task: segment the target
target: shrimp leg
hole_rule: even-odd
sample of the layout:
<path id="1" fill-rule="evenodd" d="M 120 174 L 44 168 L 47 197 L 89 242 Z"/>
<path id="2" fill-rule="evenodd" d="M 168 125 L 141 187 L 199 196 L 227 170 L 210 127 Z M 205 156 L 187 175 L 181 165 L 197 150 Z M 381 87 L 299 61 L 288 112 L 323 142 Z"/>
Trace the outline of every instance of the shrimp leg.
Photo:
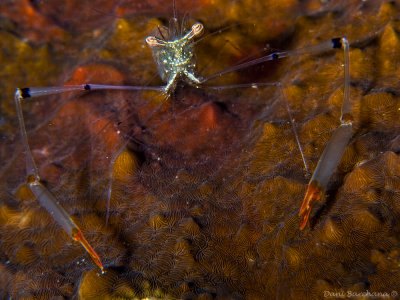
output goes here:
<path id="1" fill-rule="evenodd" d="M 346 37 L 335 38 L 325 42 L 307 47 L 290 51 L 275 52 L 265 56 L 246 62 L 234 66 L 211 75 L 202 81 L 205 82 L 219 76 L 258 64 L 264 62 L 292 56 L 297 56 L 307 54 L 312 54 L 340 48 L 344 50 L 344 99 L 342 105 L 341 124 L 336 130 L 331 139 L 328 143 L 317 165 L 317 167 L 309 183 L 307 191 L 299 212 L 299 216 L 303 216 L 300 225 L 301 231 L 306 226 L 312 207 L 316 201 L 320 198 L 325 191 L 328 183 L 340 160 L 348 143 L 352 136 L 352 127 L 353 117 L 351 112 L 350 89 L 349 44 Z M 299 147 L 303 157 L 305 168 L 307 171 L 307 165 L 305 161 L 299 140 L 298 141 Z M 295 132 L 296 138 L 298 134 Z"/>
<path id="2" fill-rule="evenodd" d="M 203 79 L 201 82 L 202 83 L 206 82 L 212 79 L 223 75 L 229 73 L 237 71 L 241 69 L 256 65 L 267 61 L 271 61 L 287 57 L 298 56 L 309 54 L 316 54 L 331 50 L 331 49 L 342 48 L 342 42 L 344 38 L 333 38 L 333 39 L 314 45 L 294 50 L 288 51 L 282 51 L 274 52 L 265 56 L 260 57 L 246 62 L 235 65 L 222 71 L 217 72 Z"/>
<path id="3" fill-rule="evenodd" d="M 349 55 L 349 44 L 346 38 L 342 37 L 340 41 L 338 41 L 339 45 L 344 51 L 344 99 L 342 105 L 341 124 L 335 131 L 327 145 L 319 161 L 312 177 L 308 185 L 308 188 L 299 212 L 299 216 L 302 216 L 300 226 L 300 230 L 304 229 L 306 225 L 313 205 L 322 196 L 325 191 L 331 176 L 338 165 L 341 159 L 347 145 L 352 136 L 352 128 L 353 118 L 351 110 L 350 93 L 350 78 Z"/>
<path id="4" fill-rule="evenodd" d="M 84 236 L 82 232 L 69 215 L 61 206 L 56 199 L 44 185 L 40 183 L 39 173 L 29 146 L 22 109 L 21 105 L 22 101 L 28 98 L 61 93 L 75 91 L 84 91 L 105 89 L 130 90 L 162 90 L 162 87 L 119 86 L 103 85 L 86 84 L 84 85 L 53 87 L 31 88 L 17 89 L 14 96 L 21 137 L 23 142 L 26 154 L 26 161 L 27 183 L 28 187 L 42 205 L 53 218 L 65 231 L 72 239 L 79 242 L 83 246 L 90 256 L 95 264 L 103 271 L 103 266 L 100 258 Z"/>

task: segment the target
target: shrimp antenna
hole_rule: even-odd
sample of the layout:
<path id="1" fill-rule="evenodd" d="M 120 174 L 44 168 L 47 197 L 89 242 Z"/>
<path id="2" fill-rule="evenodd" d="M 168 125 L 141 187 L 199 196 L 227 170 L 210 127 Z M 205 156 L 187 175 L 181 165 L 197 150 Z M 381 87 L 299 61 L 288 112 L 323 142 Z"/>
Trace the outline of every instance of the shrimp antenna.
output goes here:
<path id="1" fill-rule="evenodd" d="M 172 2 L 173 6 L 173 18 L 176 19 L 177 19 L 177 15 L 176 4 L 176 0 L 173 0 L 173 4 Z"/>

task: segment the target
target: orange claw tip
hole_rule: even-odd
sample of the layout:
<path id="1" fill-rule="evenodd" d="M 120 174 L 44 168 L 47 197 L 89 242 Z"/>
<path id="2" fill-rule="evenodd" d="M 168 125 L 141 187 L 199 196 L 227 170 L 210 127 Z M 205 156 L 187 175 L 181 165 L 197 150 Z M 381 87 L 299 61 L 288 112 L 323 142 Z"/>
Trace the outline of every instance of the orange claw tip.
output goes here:
<path id="1" fill-rule="evenodd" d="M 104 269 L 100 258 L 98 255 L 91 246 L 84 236 L 81 231 L 77 229 L 73 229 L 72 234 L 72 238 L 76 241 L 80 242 L 82 246 L 83 246 L 90 256 L 93 261 L 100 269 L 102 274 L 104 274 Z"/>
<path id="2" fill-rule="evenodd" d="M 300 226 L 300 230 L 303 230 L 305 227 L 307 223 L 311 210 L 311 209 L 312 208 L 308 209 L 302 217 L 301 220 Z"/>
<path id="3" fill-rule="evenodd" d="M 298 215 L 300 216 L 303 215 L 300 225 L 300 230 L 304 229 L 307 223 L 312 207 L 316 201 L 320 198 L 322 194 L 322 190 L 318 182 L 319 181 L 313 180 L 308 186 L 308 188 L 306 194 L 304 198 Z"/>

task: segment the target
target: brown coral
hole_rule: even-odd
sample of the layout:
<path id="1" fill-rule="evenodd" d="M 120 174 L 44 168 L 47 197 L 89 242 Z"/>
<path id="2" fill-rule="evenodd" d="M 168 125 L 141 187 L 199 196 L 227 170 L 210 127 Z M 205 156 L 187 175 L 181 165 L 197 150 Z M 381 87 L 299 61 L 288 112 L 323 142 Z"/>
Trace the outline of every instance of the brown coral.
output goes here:
<path id="1" fill-rule="evenodd" d="M 303 232 L 299 231 L 298 210 L 308 182 L 280 91 L 274 88 L 220 90 L 182 88 L 159 108 L 164 98 L 153 93 L 98 92 L 40 99 L 24 106 L 31 145 L 44 182 L 78 224 L 104 262 L 106 273 L 101 275 L 79 244 L 72 241 L 41 207 L 25 185 L 24 160 L 12 103 L 12 89 L 26 85 L 37 86 L 87 82 L 111 84 L 147 85 L 155 71 L 150 51 L 143 50 L 144 40 L 153 27 L 169 18 L 171 12 L 157 1 L 150 1 L 142 7 L 135 1 L 106 1 L 108 6 L 74 6 L 75 0 L 59 8 L 21 1 L 19 11 L 31 12 L 44 25 L 26 28 L 26 14 L 18 15 L 2 7 L 2 15 L 12 20 L 1 33 L 1 56 L 9 61 L 6 71 L 2 70 L 1 133 L 4 141 L 1 145 L 0 194 L 0 297 L 47 299 L 54 297 L 93 299 L 103 298 L 264 299 L 323 298 L 325 292 L 400 292 L 399 237 L 400 232 L 399 83 L 399 6 L 392 1 L 280 1 L 234 1 L 176 3 L 180 13 L 190 10 L 192 17 L 203 22 L 208 32 L 227 31 L 221 34 L 210 35 L 198 43 L 199 68 L 207 75 L 236 63 L 264 47 L 293 49 L 345 35 L 351 43 L 352 108 L 356 116 L 354 136 L 324 198 L 312 212 L 310 226 Z M 278 81 L 283 83 L 310 169 L 314 169 L 326 143 L 339 123 L 343 75 L 341 52 L 332 51 L 322 54 L 288 58 L 272 64 L 264 64 L 219 78 L 208 84 Z M 115 159 L 109 220 L 106 227 L 107 195 L 111 160 L 127 139 L 131 144 Z M 72 16 L 68 24 L 57 19 L 60 9 Z M 87 26 L 82 26 L 87 13 Z M 160 84 L 156 78 L 151 84 Z"/>

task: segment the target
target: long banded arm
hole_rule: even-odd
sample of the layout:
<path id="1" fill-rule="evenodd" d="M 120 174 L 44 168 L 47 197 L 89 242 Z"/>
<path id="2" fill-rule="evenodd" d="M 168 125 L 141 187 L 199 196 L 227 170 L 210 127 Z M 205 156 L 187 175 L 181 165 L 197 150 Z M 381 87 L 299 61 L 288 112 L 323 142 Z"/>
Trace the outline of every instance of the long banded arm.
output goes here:
<path id="1" fill-rule="evenodd" d="M 40 183 L 40 178 L 29 144 L 27 136 L 21 104 L 24 100 L 31 98 L 69 92 L 97 90 L 148 90 L 163 91 L 163 87 L 120 86 L 91 84 L 86 84 L 82 85 L 77 85 L 53 87 L 36 87 L 17 89 L 14 96 L 21 137 L 26 153 L 26 163 L 27 183 L 29 188 L 41 204 L 53 218 L 66 232 L 73 240 L 80 242 L 97 266 L 103 271 L 103 266 L 100 258 L 85 238 L 82 232 L 69 215 L 61 206 L 56 199 L 44 185 Z"/>
<path id="2" fill-rule="evenodd" d="M 262 63 L 268 61 L 276 60 L 281 58 L 293 56 L 298 56 L 306 54 L 312 54 L 319 53 L 333 49 L 339 49 L 343 47 L 342 42 L 343 38 L 335 38 L 328 41 L 318 44 L 290 51 L 275 52 L 265 56 L 252 60 L 239 64 L 218 72 L 207 77 L 203 79 L 202 83 L 225 74 L 229 73 L 245 68 Z"/>
<path id="3" fill-rule="evenodd" d="M 72 239 L 79 242 L 83 246 L 90 256 L 95 264 L 100 268 L 102 273 L 104 272 L 102 263 L 100 258 L 96 252 L 93 249 L 82 233 L 80 229 L 71 218 L 67 212 L 63 209 L 54 196 L 50 193 L 48 189 L 38 181 L 35 176 L 30 175 L 27 181 L 29 188 L 41 204 L 53 218 L 65 231 Z"/>
<path id="4" fill-rule="evenodd" d="M 161 86 L 126 86 L 110 85 L 88 84 L 84 84 L 80 85 L 70 85 L 54 87 L 33 87 L 17 89 L 16 94 L 19 93 L 22 100 L 31 97 L 36 97 L 55 94 L 70 92 L 81 91 L 106 90 L 148 90 L 161 91 L 165 88 Z"/>
<path id="5" fill-rule="evenodd" d="M 354 118 L 352 114 L 350 96 L 350 85 L 349 44 L 346 38 L 340 38 L 340 45 L 344 51 L 344 95 L 342 105 L 341 119 L 340 117 L 341 124 L 334 132 L 318 162 L 317 166 L 309 183 L 307 191 L 302 203 L 298 216 L 302 216 L 300 226 L 300 230 L 304 229 L 307 223 L 312 207 L 316 201 L 320 199 L 326 189 L 330 179 L 333 173 L 336 169 L 349 142 L 352 136 L 352 127 Z"/>

